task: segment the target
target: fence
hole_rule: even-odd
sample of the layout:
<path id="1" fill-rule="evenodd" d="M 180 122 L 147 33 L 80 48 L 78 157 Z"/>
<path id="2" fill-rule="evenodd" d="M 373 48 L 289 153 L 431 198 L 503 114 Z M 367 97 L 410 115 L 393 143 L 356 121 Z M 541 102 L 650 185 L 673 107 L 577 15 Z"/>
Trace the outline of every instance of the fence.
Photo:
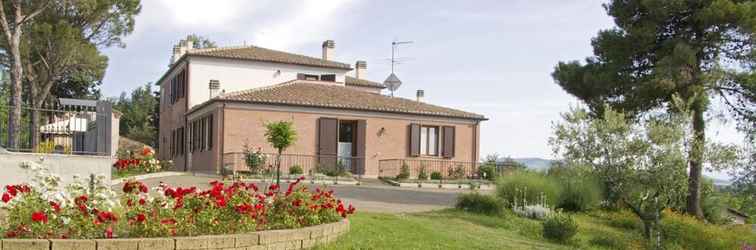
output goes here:
<path id="1" fill-rule="evenodd" d="M 402 171 L 402 167 L 406 167 L 409 174 L 406 178 L 417 179 L 421 172 L 425 171 L 426 178 L 430 178 L 433 173 L 437 173 L 444 179 L 481 179 L 481 174 L 479 170 L 480 163 L 476 162 L 451 161 L 445 160 L 416 159 L 387 159 L 383 160 L 379 160 L 379 177 L 384 177 L 393 178 L 398 176 Z"/>
<path id="2" fill-rule="evenodd" d="M 113 116 L 112 103 L 101 101 L 70 99 L 62 98 L 57 102 L 38 108 L 26 106 L 21 107 L 20 127 L 16 128 L 19 132 L 16 145 L 10 145 L 9 125 L 9 114 L 14 111 L 12 106 L 6 106 L 0 107 L 0 145 L 10 151 L 23 152 L 98 155 L 111 155 L 114 150 L 114 140 L 118 134 L 118 120 Z"/>
<path id="3" fill-rule="evenodd" d="M 336 176 L 343 175 L 347 173 L 360 176 L 364 174 L 365 158 L 361 157 L 349 157 L 335 156 L 315 155 L 293 154 L 282 154 L 280 159 L 281 163 L 281 174 L 285 175 L 291 173 L 292 168 L 296 166 L 302 169 L 301 173 L 305 175 L 324 174 L 330 176 Z M 267 153 L 263 153 L 260 162 L 256 167 L 252 168 L 248 166 L 246 157 L 243 152 L 232 152 L 230 153 L 225 153 L 223 157 L 223 166 L 230 169 L 234 172 L 248 172 L 253 174 L 274 173 L 276 165 L 277 154 Z"/>

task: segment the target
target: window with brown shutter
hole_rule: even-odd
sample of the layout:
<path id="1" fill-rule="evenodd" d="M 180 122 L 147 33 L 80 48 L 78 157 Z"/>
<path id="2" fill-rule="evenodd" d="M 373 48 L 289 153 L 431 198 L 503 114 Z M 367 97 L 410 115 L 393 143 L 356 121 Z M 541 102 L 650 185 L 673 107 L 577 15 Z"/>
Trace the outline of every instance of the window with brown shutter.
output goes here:
<path id="1" fill-rule="evenodd" d="M 412 123 L 414 124 L 410 124 L 408 129 L 409 131 L 408 136 L 410 137 L 408 138 L 409 144 L 409 156 L 413 157 L 417 157 L 420 156 L 420 124 L 416 124 Z"/>
<path id="2" fill-rule="evenodd" d="M 451 126 L 445 126 L 441 129 L 443 129 L 443 141 L 442 156 L 446 158 L 453 158 L 455 155 L 455 127 Z"/>

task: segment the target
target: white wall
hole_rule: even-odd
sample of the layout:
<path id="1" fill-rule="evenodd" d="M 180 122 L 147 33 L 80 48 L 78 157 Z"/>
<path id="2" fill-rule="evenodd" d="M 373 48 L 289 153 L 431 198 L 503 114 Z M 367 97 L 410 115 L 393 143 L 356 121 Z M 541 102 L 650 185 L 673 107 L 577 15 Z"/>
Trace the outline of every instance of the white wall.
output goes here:
<path id="1" fill-rule="evenodd" d="M 344 83 L 347 70 L 304 66 L 288 64 L 262 62 L 243 60 L 238 60 L 198 57 L 190 57 L 189 70 L 189 92 L 188 94 L 189 108 L 202 103 L 209 99 L 209 93 L 208 84 L 210 80 L 219 80 L 220 84 L 220 89 L 228 92 L 248 89 L 266 86 L 276 84 L 295 79 L 298 73 L 311 74 L 336 74 L 336 82 Z"/>
<path id="2" fill-rule="evenodd" d="M 51 154 L 21 153 L 8 152 L 0 148 L 0 177 L 0 185 L 4 185 L 27 183 L 31 180 L 30 172 L 24 169 L 20 168 L 21 162 L 34 162 L 48 167 L 51 172 L 61 177 L 64 186 L 73 181 L 73 176 L 87 177 L 91 174 L 106 176 L 106 181 L 110 182 L 111 178 L 111 170 L 114 158 L 110 156 L 96 156 L 74 155 Z"/>

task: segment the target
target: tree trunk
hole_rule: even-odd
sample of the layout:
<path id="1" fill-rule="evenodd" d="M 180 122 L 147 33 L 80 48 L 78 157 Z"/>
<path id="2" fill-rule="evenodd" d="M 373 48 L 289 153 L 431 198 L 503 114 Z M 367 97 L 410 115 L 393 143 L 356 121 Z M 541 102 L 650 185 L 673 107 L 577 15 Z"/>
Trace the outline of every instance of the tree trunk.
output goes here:
<path id="1" fill-rule="evenodd" d="M 35 99 L 37 95 L 37 91 L 35 87 L 31 85 L 31 97 L 33 97 L 29 99 L 31 110 L 30 132 L 31 136 L 31 149 L 36 150 L 40 140 L 39 132 L 40 114 L 38 108 L 40 108 L 43 101 Z"/>
<path id="2" fill-rule="evenodd" d="M 643 219 L 644 230 L 644 234 L 643 234 L 645 239 L 650 241 L 652 237 L 653 233 L 654 226 L 653 225 L 653 221 L 651 220 Z"/>
<path id="3" fill-rule="evenodd" d="M 705 145 L 705 126 L 704 113 L 705 109 L 702 103 L 695 103 L 693 109 L 693 116 L 692 120 L 693 126 L 693 145 L 689 157 L 689 176 L 688 180 L 687 213 L 700 219 L 703 219 L 703 213 L 700 205 L 701 201 L 700 185 L 700 181 L 702 173 L 703 157 Z M 700 102 L 704 101 L 696 101 Z"/>
<path id="4" fill-rule="evenodd" d="M 20 51 L 20 43 L 21 31 L 17 29 L 16 34 L 14 34 L 9 41 L 11 58 L 10 77 L 11 87 L 10 89 L 11 95 L 9 104 L 12 109 L 9 113 L 8 126 L 8 147 L 17 150 L 20 148 L 21 109 L 22 95 L 22 81 L 21 81 L 23 73 Z"/>
<path id="5" fill-rule="evenodd" d="M 281 159 L 282 149 L 278 149 L 278 153 L 276 157 L 276 184 L 279 188 L 278 190 L 280 190 L 280 174 Z"/>

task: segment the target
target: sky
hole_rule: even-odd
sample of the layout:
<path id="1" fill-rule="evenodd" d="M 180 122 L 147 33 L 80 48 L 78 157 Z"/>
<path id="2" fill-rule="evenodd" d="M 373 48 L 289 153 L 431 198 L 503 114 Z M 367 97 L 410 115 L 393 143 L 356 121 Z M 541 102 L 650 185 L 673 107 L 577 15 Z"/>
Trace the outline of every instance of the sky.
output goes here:
<path id="1" fill-rule="evenodd" d="M 207 37 L 223 46 L 252 45 L 320 57 L 322 40 L 335 40 L 335 60 L 352 64 L 358 60 L 367 60 L 368 70 L 367 78 L 380 83 L 390 74 L 391 41 L 410 41 L 414 43 L 399 47 L 398 56 L 407 59 L 395 68 L 403 84 L 396 95 L 413 99 L 417 89 L 424 89 L 426 102 L 482 114 L 491 120 L 483 122 L 481 130 L 481 155 L 496 153 L 502 156 L 555 158 L 547 141 L 552 132 L 552 122 L 560 119 L 559 114 L 580 103 L 562 90 L 553 80 L 550 75 L 558 61 L 581 60 L 592 54 L 591 39 L 599 30 L 613 27 L 612 19 L 606 15 L 601 1 L 586 0 L 428 1 L 315 0 L 301 1 L 201 0 L 144 0 L 141 14 L 137 18 L 135 31 L 125 38 L 126 48 L 107 48 L 104 53 L 109 57 L 109 65 L 102 87 L 105 96 L 116 96 L 149 82 L 154 82 L 166 71 L 173 45 L 190 33 Z M 737 143 L 742 140 L 731 124 L 725 124 L 715 120 L 706 131 L 714 140 Z"/>

